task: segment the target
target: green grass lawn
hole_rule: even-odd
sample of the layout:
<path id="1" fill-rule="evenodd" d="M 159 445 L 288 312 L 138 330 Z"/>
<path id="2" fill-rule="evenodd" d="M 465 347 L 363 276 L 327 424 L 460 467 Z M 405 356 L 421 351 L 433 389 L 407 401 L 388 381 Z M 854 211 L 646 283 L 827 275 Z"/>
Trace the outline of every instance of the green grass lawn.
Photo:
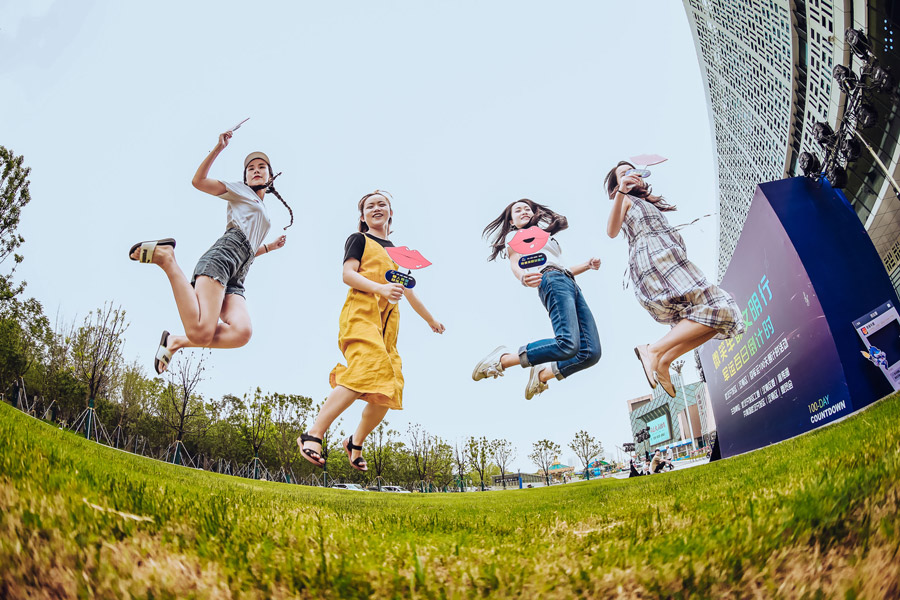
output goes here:
<path id="1" fill-rule="evenodd" d="M 104 447 L 30 418 L 3 403 L 0 412 L 0 598 L 73 597 L 255 597 L 363 598 L 368 597 L 456 598 L 701 597 L 815 597 L 871 598 L 900 596 L 900 399 L 893 397 L 841 423 L 764 450 L 701 467 L 629 480 L 604 480 L 544 488 L 487 493 L 404 495 L 352 492 L 246 480 L 173 466 Z"/>

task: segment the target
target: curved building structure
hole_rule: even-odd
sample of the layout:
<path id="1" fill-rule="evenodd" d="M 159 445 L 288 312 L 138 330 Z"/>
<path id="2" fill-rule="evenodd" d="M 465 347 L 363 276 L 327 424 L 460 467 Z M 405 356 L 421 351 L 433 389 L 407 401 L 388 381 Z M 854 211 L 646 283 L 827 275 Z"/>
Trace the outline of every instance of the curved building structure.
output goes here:
<path id="1" fill-rule="evenodd" d="M 833 65 L 844 64 L 859 72 L 860 61 L 844 43 L 844 30 L 850 26 L 867 33 L 878 61 L 900 76 L 900 57 L 894 43 L 898 11 L 892 2 L 827 0 L 683 0 L 706 88 L 711 130 L 717 158 L 719 221 L 719 279 L 729 263 L 758 183 L 802 174 L 797 164 L 799 153 L 807 151 L 822 157 L 824 153 L 811 134 L 816 121 L 827 121 L 834 129 L 841 118 L 846 99 L 832 78 Z M 874 94 L 879 117 L 877 125 L 861 133 L 886 168 L 887 173 L 865 149 L 861 158 L 849 165 L 845 195 L 865 225 L 896 286 L 900 281 L 900 203 L 889 175 L 897 181 L 900 153 L 897 93 Z"/>

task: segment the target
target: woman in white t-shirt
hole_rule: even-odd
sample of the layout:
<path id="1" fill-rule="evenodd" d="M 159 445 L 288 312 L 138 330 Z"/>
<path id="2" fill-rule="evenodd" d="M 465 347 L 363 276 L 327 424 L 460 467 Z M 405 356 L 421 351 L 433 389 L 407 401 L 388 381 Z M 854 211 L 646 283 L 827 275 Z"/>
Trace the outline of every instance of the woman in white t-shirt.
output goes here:
<path id="1" fill-rule="evenodd" d="M 548 258 L 538 271 L 519 267 L 520 255 L 508 245 L 518 230 L 537 226 L 551 236 L 569 227 L 566 218 L 544 206 L 528 199 L 522 199 L 507 206 L 499 217 L 486 226 L 483 233 L 485 237 L 493 236 L 490 241 L 492 250 L 488 260 L 492 261 L 504 254 L 508 256 L 513 274 L 525 287 L 538 288 L 539 296 L 552 322 L 555 337 L 536 341 L 520 347 L 518 353 L 510 353 L 501 345 L 477 363 L 472 375 L 473 380 L 502 376 L 506 368 L 517 364 L 531 368 L 524 398 L 529 399 L 547 389 L 547 382 L 554 377 L 561 380 L 598 362 L 601 355 L 599 336 L 594 319 L 580 288 L 575 282 L 574 277 L 590 269 L 597 270 L 601 260 L 595 257 L 568 270 L 562 261 L 561 248 L 552 236 L 540 251 Z"/>
<path id="2" fill-rule="evenodd" d="M 139 243 L 132 246 L 128 256 L 133 260 L 160 265 L 169 279 L 185 331 L 184 335 L 174 335 L 164 330 L 154 359 L 154 369 L 161 374 L 168 366 L 174 353 L 183 347 L 240 348 L 250 340 L 252 330 L 244 296 L 244 279 L 255 257 L 283 247 L 287 238 L 283 234 L 270 243 L 263 243 L 271 225 L 264 199 L 266 193 L 274 193 L 288 209 L 293 224 L 293 212 L 273 186 L 274 175 L 268 157 L 261 152 L 253 152 L 245 158 L 243 182 L 227 183 L 208 177 L 210 167 L 232 137 L 232 130 L 219 135 L 218 144 L 201 163 L 192 181 L 194 188 L 228 201 L 226 231 L 200 259 L 189 282 L 177 263 L 174 254 L 175 240 L 170 238 Z"/>

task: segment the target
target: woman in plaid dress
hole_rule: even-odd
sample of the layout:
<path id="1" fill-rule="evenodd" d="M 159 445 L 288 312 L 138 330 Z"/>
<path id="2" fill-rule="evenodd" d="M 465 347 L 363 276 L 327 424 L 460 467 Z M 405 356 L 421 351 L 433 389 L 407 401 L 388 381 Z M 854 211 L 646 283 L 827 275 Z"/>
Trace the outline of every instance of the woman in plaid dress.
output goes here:
<path id="1" fill-rule="evenodd" d="M 605 181 L 608 193 L 613 202 L 608 222 L 607 234 L 613 239 L 623 229 L 629 245 L 629 271 L 636 298 L 657 322 L 671 325 L 672 329 L 657 342 L 636 347 L 635 354 L 641 362 L 649 384 L 654 389 L 658 383 L 672 398 L 676 395 L 669 375 L 669 367 L 672 361 L 713 338 L 726 339 L 740 334 L 744 328 L 740 310 L 730 294 L 708 281 L 698 267 L 688 260 L 684 242 L 678 231 L 669 224 L 663 213 L 674 210 L 661 196 L 653 195 L 650 187 L 639 175 L 628 172 L 635 167 L 626 161 L 622 161 L 607 174 Z"/>

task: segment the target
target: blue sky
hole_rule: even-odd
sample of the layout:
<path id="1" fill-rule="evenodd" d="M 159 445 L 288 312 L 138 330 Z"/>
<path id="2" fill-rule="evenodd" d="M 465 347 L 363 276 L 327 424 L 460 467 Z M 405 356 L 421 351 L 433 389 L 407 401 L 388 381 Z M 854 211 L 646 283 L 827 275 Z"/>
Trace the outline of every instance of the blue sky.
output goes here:
<path id="1" fill-rule="evenodd" d="M 715 210 L 715 170 L 704 91 L 683 5 L 679 2 L 406 2 L 289 3 L 38 1 L 0 6 L 0 115 L 0 143 L 27 157 L 33 200 L 23 213 L 24 261 L 19 272 L 49 314 L 77 320 L 109 299 L 123 306 L 129 318 L 125 359 L 141 358 L 149 372 L 160 330 L 181 328 L 162 270 L 126 260 L 131 243 L 157 237 L 176 237 L 180 264 L 186 272 L 225 228 L 225 204 L 190 187 L 191 176 L 222 130 L 250 116 L 211 170 L 219 180 L 240 180 L 243 156 L 262 149 L 282 174 L 277 187 L 295 211 L 286 248 L 256 261 L 245 284 L 255 334 L 246 348 L 213 352 L 203 395 L 242 394 L 255 388 L 325 398 L 328 372 L 340 360 L 336 323 L 346 292 L 340 273 L 344 240 L 355 230 L 357 199 L 376 188 L 392 191 L 395 211 L 393 242 L 418 249 L 435 265 L 417 273 L 419 297 L 448 330 L 438 337 L 403 302 L 400 341 L 406 379 L 403 411 L 389 413 L 388 420 L 400 432 L 414 422 L 451 441 L 471 434 L 511 440 L 518 448 L 517 468 L 533 469 L 526 458 L 532 442 L 546 437 L 562 445 L 564 462 L 574 455 L 565 447 L 580 428 L 601 439 L 608 453 L 630 437 L 625 401 L 649 391 L 631 348 L 665 334 L 622 285 L 628 244 L 604 234 L 609 202 L 602 190 L 602 176 L 620 157 L 655 152 L 670 158 L 650 178 L 656 189 L 680 207 L 670 218 L 675 225 Z M 530 402 L 522 397 L 528 371 L 513 369 L 501 380 L 472 382 L 473 363 L 499 343 L 514 347 L 553 333 L 536 293 L 520 287 L 505 263 L 489 263 L 480 230 L 510 202 L 523 196 L 548 205 L 569 218 L 570 228 L 558 236 L 566 260 L 573 264 L 598 255 L 602 269 L 578 277 L 601 331 L 604 356 L 596 367 L 558 383 Z M 706 219 L 684 230 L 689 255 L 711 279 L 716 275 L 716 219 Z M 288 223 L 286 210 L 270 195 L 273 235 Z M 362 403 L 345 412 L 344 423 L 356 423 Z"/>

